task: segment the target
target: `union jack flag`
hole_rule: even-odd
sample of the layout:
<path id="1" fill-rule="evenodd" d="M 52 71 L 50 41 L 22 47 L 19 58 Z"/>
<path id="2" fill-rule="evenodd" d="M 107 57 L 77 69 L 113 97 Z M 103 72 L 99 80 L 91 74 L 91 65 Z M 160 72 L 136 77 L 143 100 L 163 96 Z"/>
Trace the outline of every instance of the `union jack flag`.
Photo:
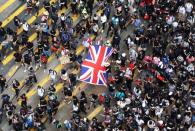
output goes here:
<path id="1" fill-rule="evenodd" d="M 97 45 L 93 45 L 95 46 L 89 46 L 89 50 L 86 58 L 83 62 L 81 66 L 81 73 L 80 80 L 85 82 L 88 83 L 98 85 L 105 85 L 106 87 L 107 83 L 108 75 L 106 71 L 106 67 L 104 65 L 107 63 L 108 59 L 111 55 L 113 51 L 114 50 L 110 47 L 103 46 Z"/>

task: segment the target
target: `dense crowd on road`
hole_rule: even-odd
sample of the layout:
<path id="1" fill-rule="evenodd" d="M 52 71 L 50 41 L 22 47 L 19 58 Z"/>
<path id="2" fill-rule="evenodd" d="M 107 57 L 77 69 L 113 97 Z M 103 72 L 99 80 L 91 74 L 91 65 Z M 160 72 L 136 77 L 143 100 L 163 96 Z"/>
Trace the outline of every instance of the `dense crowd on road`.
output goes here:
<path id="1" fill-rule="evenodd" d="M 0 84 L 2 96 L 2 106 L 0 110 L 0 120 L 5 116 L 9 124 L 13 126 L 14 130 L 19 131 L 26 129 L 35 128 L 40 131 L 45 130 L 44 121 L 46 115 L 48 122 L 53 124 L 57 129 L 73 131 L 79 130 L 82 131 L 109 131 L 113 130 L 140 131 L 144 130 L 151 131 L 195 131 L 195 69 L 194 65 L 195 61 L 195 2 L 192 0 L 96 0 L 70 0 L 60 0 L 57 4 L 44 1 L 43 5 L 46 10 L 41 16 L 40 22 L 30 25 L 25 21 L 20 19 L 16 16 L 13 21 L 17 30 L 1 27 L 2 23 L 0 21 L 0 39 L 4 49 L 0 51 L 1 59 L 5 58 L 10 49 L 15 51 L 14 55 L 16 63 L 20 64 L 28 74 L 23 88 L 31 88 L 37 81 L 36 71 L 39 69 L 49 70 L 48 74 L 52 80 L 47 90 L 40 86 L 36 87 L 38 96 L 40 99 L 38 106 L 34 109 L 28 104 L 26 94 L 20 94 L 20 82 L 16 79 L 13 80 L 11 87 L 15 90 L 16 96 L 12 99 L 10 98 L 9 94 L 3 94 L 4 90 L 8 87 L 5 76 L 0 75 Z M 80 41 L 86 49 L 91 44 L 99 44 L 113 47 L 114 51 L 111 57 L 110 62 L 105 65 L 109 76 L 107 89 L 108 91 L 101 94 L 87 94 L 83 90 L 78 97 L 73 95 L 73 91 L 76 87 L 78 74 L 69 73 L 68 70 L 78 70 L 84 56 L 76 54 L 76 50 Z M 63 121 L 54 118 L 60 104 L 55 87 L 57 82 L 63 83 L 63 100 L 67 103 L 72 105 L 72 119 Z M 62 69 L 59 74 L 53 69 L 47 69 L 48 59 L 53 54 L 59 59 L 62 65 L 71 64 L 70 69 Z M 36 12 L 37 17 L 40 4 L 39 0 L 27 0 L 27 16 Z M 77 15 L 81 15 L 81 21 L 75 25 L 72 17 L 64 13 L 58 14 L 58 10 L 69 7 L 70 3 L 71 13 Z M 94 109 L 99 106 L 103 106 L 103 111 L 98 117 L 94 117 L 90 120 L 86 115 L 90 109 Z M 37 38 L 36 42 L 29 42 L 28 38 L 33 30 L 36 32 Z M 16 99 L 22 103 L 19 112 L 16 112 L 17 106 L 12 103 L 13 99 Z M 22 28 L 24 32 L 22 35 L 17 35 L 17 31 Z M 122 37 L 122 32 L 126 32 L 127 36 Z M 91 39 L 89 34 L 93 34 L 95 38 Z M 101 14 L 97 14 L 98 10 L 103 10 Z M 108 38 L 113 39 L 104 41 Z"/>

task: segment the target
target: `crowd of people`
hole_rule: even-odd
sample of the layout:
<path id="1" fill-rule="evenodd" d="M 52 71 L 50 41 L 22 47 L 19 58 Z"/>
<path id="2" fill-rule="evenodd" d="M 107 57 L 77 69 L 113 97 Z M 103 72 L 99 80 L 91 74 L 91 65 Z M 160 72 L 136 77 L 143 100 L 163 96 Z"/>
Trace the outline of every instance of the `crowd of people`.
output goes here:
<path id="1" fill-rule="evenodd" d="M 31 25 L 15 16 L 14 20 L 14 24 L 17 30 L 22 27 L 24 32 L 19 36 L 14 29 L 1 27 L 2 23 L 0 21 L 0 38 L 3 49 L 0 54 L 2 59 L 10 49 L 15 51 L 14 55 L 16 63 L 21 65 L 25 72 L 29 72 L 24 86 L 31 88 L 38 81 L 36 75 L 36 70 L 42 68 L 46 71 L 49 57 L 53 54 L 60 60 L 61 64 L 71 63 L 70 68 L 78 70 L 84 56 L 76 54 L 76 49 L 80 40 L 86 49 L 91 44 L 99 44 L 113 47 L 114 50 L 109 62 L 105 66 L 109 75 L 107 91 L 101 94 L 88 94 L 83 90 L 79 96 L 72 96 L 77 83 L 77 74 L 69 73 L 67 69 L 62 69 L 59 74 L 53 69 L 48 69 L 51 82 L 47 90 L 40 86 L 37 87 L 37 91 L 40 102 L 34 110 L 27 100 L 26 93 L 20 95 L 20 82 L 16 79 L 12 81 L 12 86 L 15 91 L 17 99 L 21 101 L 21 107 L 19 113 L 16 112 L 16 107 L 11 100 L 9 94 L 2 94 L 2 106 L 0 110 L 0 118 L 6 116 L 9 124 L 13 126 L 14 130 L 19 131 L 26 129 L 35 128 L 40 131 L 45 130 L 43 119 L 47 118 L 49 123 L 52 123 L 57 129 L 89 131 L 103 130 L 108 131 L 115 130 L 140 131 L 144 130 L 153 131 L 195 131 L 195 69 L 194 65 L 195 61 L 195 2 L 192 0 L 97 0 L 97 4 L 94 0 L 61 0 L 57 3 L 50 3 L 45 1 L 41 3 L 37 0 L 33 1 L 27 0 L 27 16 L 34 12 L 38 15 L 39 6 L 42 4 L 46 10 L 41 16 L 41 21 Z M 72 119 L 61 121 L 54 118 L 60 104 L 55 87 L 58 81 L 64 84 L 63 93 L 64 101 L 72 105 Z M 58 14 L 58 10 L 68 7 L 70 3 L 71 13 L 82 16 L 80 22 L 75 25 L 71 16 L 68 16 L 64 13 Z M 97 117 L 93 117 L 91 120 L 87 118 L 88 110 L 94 109 L 100 105 L 104 107 L 103 112 Z M 6 78 L 0 74 L 0 80 L 1 94 L 7 87 Z M 30 32 L 37 32 L 37 42 L 29 42 Z M 90 34 L 95 35 L 94 39 L 89 38 Z M 100 15 L 95 10 L 103 10 Z M 125 34 L 125 37 L 121 34 Z"/>

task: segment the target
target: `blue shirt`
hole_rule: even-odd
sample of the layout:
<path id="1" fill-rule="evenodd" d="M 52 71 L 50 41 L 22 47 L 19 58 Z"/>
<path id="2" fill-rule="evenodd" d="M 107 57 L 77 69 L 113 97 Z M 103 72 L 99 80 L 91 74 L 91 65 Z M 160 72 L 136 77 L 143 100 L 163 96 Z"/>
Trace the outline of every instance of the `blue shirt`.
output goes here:
<path id="1" fill-rule="evenodd" d="M 141 26 L 141 20 L 140 19 L 136 19 L 134 22 L 134 26 L 138 28 L 139 27 Z"/>
<path id="2" fill-rule="evenodd" d="M 119 19 L 116 17 L 112 17 L 112 21 L 113 25 L 117 26 L 119 23 Z"/>

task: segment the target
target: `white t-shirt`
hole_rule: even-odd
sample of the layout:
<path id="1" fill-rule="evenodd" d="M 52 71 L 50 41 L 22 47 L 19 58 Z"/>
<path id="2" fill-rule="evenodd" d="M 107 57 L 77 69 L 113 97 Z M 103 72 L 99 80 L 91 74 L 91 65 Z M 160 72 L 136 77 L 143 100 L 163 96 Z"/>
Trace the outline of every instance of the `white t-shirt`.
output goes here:
<path id="1" fill-rule="evenodd" d="M 190 131 L 195 131 L 195 126 L 193 127 L 194 126 L 189 126 L 191 127 L 187 130 Z"/>
<path id="2" fill-rule="evenodd" d="M 29 29 L 29 25 L 26 23 L 24 23 L 23 26 L 22 26 L 24 31 L 28 31 Z"/>
<path id="3" fill-rule="evenodd" d="M 93 27 L 93 31 L 96 32 L 98 32 L 99 27 L 98 26 L 96 23 Z"/>
<path id="4" fill-rule="evenodd" d="M 138 55 L 136 51 L 134 49 L 130 49 L 129 52 L 130 58 L 135 59 L 136 59 Z"/>
<path id="5" fill-rule="evenodd" d="M 52 71 L 50 72 L 49 73 L 49 74 L 51 78 L 51 79 L 55 79 L 57 75 L 57 72 L 56 71 Z"/>
<path id="6" fill-rule="evenodd" d="M 73 104 L 73 111 L 78 111 L 78 106 Z"/>
<path id="7" fill-rule="evenodd" d="M 186 11 L 184 7 L 182 6 L 180 6 L 178 10 L 178 12 L 184 15 L 186 14 Z"/>
<path id="8" fill-rule="evenodd" d="M 189 16 L 187 19 L 187 20 L 192 26 L 195 22 L 195 16 Z"/>
<path id="9" fill-rule="evenodd" d="M 185 6 L 186 12 L 191 13 L 193 8 L 193 4 L 188 2 L 185 4 Z"/>
<path id="10" fill-rule="evenodd" d="M 68 80 L 68 73 L 66 71 L 66 73 L 61 75 L 61 79 L 64 80 Z"/>
<path id="11" fill-rule="evenodd" d="M 84 47 L 89 47 L 90 46 L 89 41 L 88 43 L 85 39 L 82 43 Z"/>
<path id="12" fill-rule="evenodd" d="M 148 102 L 146 102 L 148 101 L 144 99 L 142 102 L 142 107 L 146 107 Z"/>
<path id="13" fill-rule="evenodd" d="M 64 56 L 68 55 L 69 51 L 68 49 L 65 49 L 61 51 L 61 55 Z"/>
<path id="14" fill-rule="evenodd" d="M 39 96 L 42 97 L 43 97 L 44 93 L 44 89 L 40 88 L 37 90 Z"/>
<path id="15" fill-rule="evenodd" d="M 62 16 L 60 17 L 62 21 L 65 21 L 66 17 L 64 16 Z"/>
<path id="16" fill-rule="evenodd" d="M 175 19 L 175 17 L 173 16 L 168 16 L 166 20 L 166 23 L 170 25 L 172 24 Z"/>
<path id="17" fill-rule="evenodd" d="M 178 22 L 174 21 L 172 24 L 172 25 L 175 29 L 178 25 Z"/>
<path id="18" fill-rule="evenodd" d="M 185 68 L 189 71 L 187 72 L 190 72 L 194 71 L 194 66 L 192 63 L 190 64 Z"/>
<path id="19" fill-rule="evenodd" d="M 100 17 L 101 23 L 105 23 L 107 20 L 107 19 L 106 15 L 104 15 Z"/>

